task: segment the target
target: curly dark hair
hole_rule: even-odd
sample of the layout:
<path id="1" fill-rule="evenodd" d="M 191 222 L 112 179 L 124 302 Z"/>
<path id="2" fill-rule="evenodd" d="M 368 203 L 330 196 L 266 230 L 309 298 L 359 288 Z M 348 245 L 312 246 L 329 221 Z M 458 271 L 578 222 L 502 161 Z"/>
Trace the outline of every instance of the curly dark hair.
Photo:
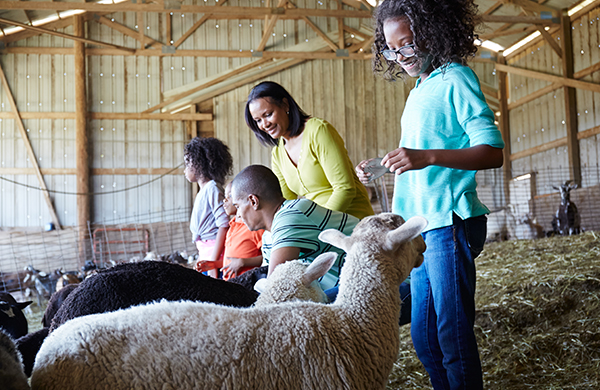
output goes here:
<path id="1" fill-rule="evenodd" d="M 249 111 L 249 106 L 252 101 L 261 98 L 268 98 L 274 104 L 281 107 L 287 102 L 289 113 L 289 125 L 288 130 L 291 137 L 301 134 L 304 128 L 305 121 L 311 117 L 303 111 L 285 88 L 274 82 L 266 81 L 260 83 L 253 88 L 249 94 L 245 108 L 245 119 L 248 126 L 254 133 L 261 144 L 268 146 L 277 146 L 278 140 L 274 139 L 268 134 L 260 130 Z"/>
<path id="2" fill-rule="evenodd" d="M 477 14 L 478 7 L 473 0 L 385 0 L 378 6 L 374 15 L 375 25 L 374 42 L 372 47 L 373 55 L 372 65 L 374 73 L 381 74 L 385 79 L 394 80 L 405 77 L 406 73 L 396 61 L 386 61 L 380 52 L 386 48 L 386 41 L 383 31 L 383 25 L 386 20 L 391 19 L 407 18 L 410 23 L 417 55 L 427 52 L 432 56 L 432 66 L 436 69 L 444 66 L 451 62 L 456 62 L 466 66 L 468 58 L 474 56 L 477 50 L 474 41 L 477 37 L 474 30 L 479 21 Z"/>
<path id="3" fill-rule="evenodd" d="M 219 139 L 210 137 L 208 138 L 195 137 L 185 146 L 184 153 L 184 161 L 194 172 L 196 176 L 200 176 L 206 180 L 213 180 L 223 185 L 226 177 L 232 172 L 233 160 L 228 147 Z"/>

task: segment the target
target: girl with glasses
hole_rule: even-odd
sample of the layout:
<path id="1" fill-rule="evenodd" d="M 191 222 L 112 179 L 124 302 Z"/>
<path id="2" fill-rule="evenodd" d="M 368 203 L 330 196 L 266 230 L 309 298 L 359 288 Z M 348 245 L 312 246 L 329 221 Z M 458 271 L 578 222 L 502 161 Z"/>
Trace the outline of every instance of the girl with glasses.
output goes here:
<path id="1" fill-rule="evenodd" d="M 475 176 L 476 170 L 498 168 L 503 164 L 502 149 L 504 145 L 501 135 L 494 123 L 494 115 L 487 105 L 475 73 L 467 66 L 467 59 L 476 53 L 474 28 L 477 8 L 472 0 L 384 0 L 376 10 L 373 70 L 391 80 L 410 76 L 418 79 L 407 100 L 401 121 L 402 135 L 399 147 L 385 155 L 380 163 L 396 174 L 392 211 L 407 219 L 415 215 L 422 215 L 430 222 L 423 235 L 427 245 L 423 265 L 411 272 L 412 316 L 411 333 L 416 352 L 430 376 L 434 389 L 482 389 L 481 365 L 473 328 L 475 316 L 475 259 L 482 250 L 486 235 L 486 215 L 489 211 L 477 197 Z M 355 167 L 359 178 L 366 183 L 368 175 L 364 170 L 366 160 Z"/>

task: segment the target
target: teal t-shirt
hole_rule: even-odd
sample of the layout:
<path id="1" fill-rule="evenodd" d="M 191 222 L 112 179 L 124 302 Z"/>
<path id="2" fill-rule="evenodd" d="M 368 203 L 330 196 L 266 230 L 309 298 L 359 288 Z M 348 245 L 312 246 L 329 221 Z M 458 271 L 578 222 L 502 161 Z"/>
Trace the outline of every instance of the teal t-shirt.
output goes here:
<path id="1" fill-rule="evenodd" d="M 320 254 L 332 251 L 340 254 L 331 270 L 320 280 L 323 289 L 327 289 L 337 285 L 340 271 L 346 254 L 343 250 L 319 240 L 318 235 L 326 229 L 336 229 L 347 235 L 351 234 L 359 219 L 343 212 L 330 210 L 320 206 L 308 199 L 286 200 L 274 217 L 270 232 L 265 231 L 263 235 L 263 243 L 262 250 L 264 259 L 268 262 L 272 251 L 285 247 L 300 247 L 300 258 L 311 262 Z"/>
<path id="2" fill-rule="evenodd" d="M 400 147 L 415 149 L 462 149 L 483 144 L 502 149 L 504 145 L 500 132 L 494 122 L 494 115 L 488 106 L 481 90 L 478 78 L 470 68 L 456 63 L 446 65 L 443 73 L 440 68 L 433 71 L 425 81 L 418 79 L 406 102 L 401 120 L 402 132 Z M 454 169 L 437 166 L 430 166 L 420 170 L 412 170 L 396 176 L 392 210 L 407 220 L 416 214 L 425 217 L 429 222 L 426 231 L 451 225 L 453 212 L 463 219 L 474 217 L 489 213 L 489 209 L 477 198 L 476 188 L 475 171 Z"/>

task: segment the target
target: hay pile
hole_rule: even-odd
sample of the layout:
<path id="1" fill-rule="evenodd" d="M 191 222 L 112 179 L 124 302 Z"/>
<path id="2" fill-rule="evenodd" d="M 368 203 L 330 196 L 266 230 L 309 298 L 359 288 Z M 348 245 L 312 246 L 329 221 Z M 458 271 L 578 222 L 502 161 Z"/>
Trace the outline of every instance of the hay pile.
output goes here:
<path id="1" fill-rule="evenodd" d="M 600 235 L 592 231 L 577 236 L 513 241 L 488 244 L 477 260 L 476 332 L 483 369 L 484 387 L 491 389 L 600 389 Z M 417 358 L 412 345 L 409 325 L 401 328 L 401 351 L 389 381 L 388 389 L 410 389 L 431 388 L 427 374 Z"/>

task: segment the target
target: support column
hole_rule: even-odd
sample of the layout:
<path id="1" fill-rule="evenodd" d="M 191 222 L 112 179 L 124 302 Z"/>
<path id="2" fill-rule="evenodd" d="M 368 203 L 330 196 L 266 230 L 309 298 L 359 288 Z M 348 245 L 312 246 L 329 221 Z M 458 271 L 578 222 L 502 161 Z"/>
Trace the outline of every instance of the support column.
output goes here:
<path id="1" fill-rule="evenodd" d="M 581 186 L 581 167 L 579 141 L 577 138 L 578 129 L 576 93 L 575 88 L 563 86 L 564 94 L 566 133 L 567 131 L 568 158 L 570 177 L 577 185 Z M 573 78 L 574 69 L 573 62 L 572 35 L 572 30 L 570 18 L 567 13 L 567 9 L 563 9 L 561 17 L 561 28 L 562 54 L 563 76 L 569 78 Z"/>
<path id="2" fill-rule="evenodd" d="M 77 202 L 77 223 L 79 232 L 80 248 L 85 248 L 88 226 L 87 228 L 88 221 L 91 221 L 91 197 L 87 195 L 90 191 L 90 167 L 89 144 L 87 129 L 87 104 L 86 81 L 86 66 L 85 43 L 78 41 L 74 41 L 75 94 L 76 104 L 75 127 L 76 125 L 76 161 L 77 183 Z M 75 36 L 84 37 L 84 21 L 82 16 L 75 15 L 73 27 Z"/>
<path id="3" fill-rule="evenodd" d="M 506 203 L 510 202 L 510 189 L 509 182 L 512 178 L 512 164 L 510 159 L 511 155 L 510 130 L 508 103 L 508 76 L 506 72 L 498 71 L 498 96 L 500 108 L 500 115 L 499 119 L 500 129 L 505 145 L 503 152 L 503 157 L 504 161 L 503 165 L 504 181 L 504 194 Z M 506 66 L 506 61 L 502 52 L 498 52 L 498 63 Z"/>

